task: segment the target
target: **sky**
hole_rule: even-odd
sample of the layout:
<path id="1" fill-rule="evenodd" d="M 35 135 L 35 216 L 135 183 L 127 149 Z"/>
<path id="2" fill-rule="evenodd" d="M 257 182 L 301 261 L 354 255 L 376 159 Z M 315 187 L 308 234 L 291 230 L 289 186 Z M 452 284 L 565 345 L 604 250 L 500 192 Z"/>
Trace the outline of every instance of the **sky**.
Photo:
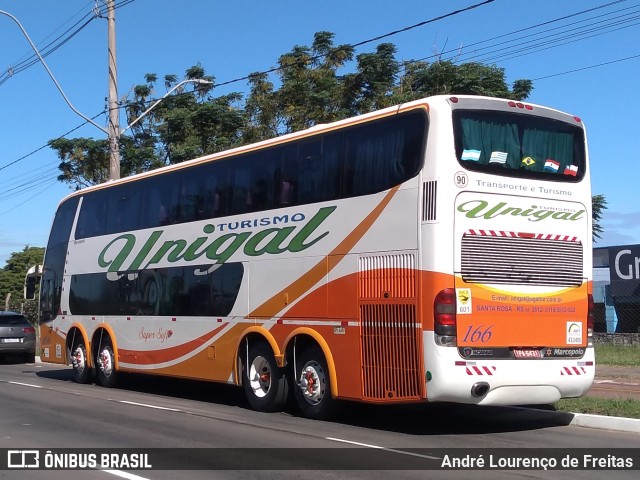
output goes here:
<path id="1" fill-rule="evenodd" d="M 380 42 L 396 44 L 398 60 L 434 59 L 434 55 L 463 62 L 478 61 L 504 68 L 509 84 L 520 78 L 533 80 L 534 89 L 527 100 L 579 116 L 586 125 L 590 152 L 593 194 L 604 194 L 608 203 L 602 223 L 604 233 L 594 246 L 640 244 L 640 205 L 635 196 L 640 188 L 640 125 L 636 117 L 640 106 L 640 0 L 498 0 L 358 46 L 355 54 L 373 52 Z M 220 84 L 275 67 L 278 57 L 298 45 L 311 45 L 315 31 L 332 31 L 335 44 L 355 44 L 422 23 L 483 2 L 479 0 L 327 0 L 317 1 L 283 0 L 267 2 L 263 0 L 116 0 L 116 31 L 119 98 L 125 96 L 150 73 L 183 77 L 185 70 L 198 63 Z M 34 53 L 17 23 L 5 14 L 0 14 L 0 173 L 0 268 L 13 253 L 22 251 L 27 246 L 44 247 L 57 205 L 72 190 L 57 180 L 59 159 L 46 143 L 60 136 L 106 138 L 105 132 L 85 121 L 69 107 L 40 61 L 25 69 L 17 68 Z M 108 93 L 107 18 L 95 18 L 73 36 L 69 34 L 86 21 L 96 5 L 104 10 L 104 0 L 0 0 L 0 10 L 14 16 L 40 51 L 58 37 L 71 38 L 44 59 L 74 109 L 91 118 L 105 110 Z M 247 93 L 247 83 L 241 81 L 218 87 L 217 94 Z M 106 128 L 105 115 L 94 120 Z M 165 93 L 161 84 L 157 98 Z M 339 73 L 349 73 L 352 64 Z M 126 127 L 124 114 L 119 121 Z"/>

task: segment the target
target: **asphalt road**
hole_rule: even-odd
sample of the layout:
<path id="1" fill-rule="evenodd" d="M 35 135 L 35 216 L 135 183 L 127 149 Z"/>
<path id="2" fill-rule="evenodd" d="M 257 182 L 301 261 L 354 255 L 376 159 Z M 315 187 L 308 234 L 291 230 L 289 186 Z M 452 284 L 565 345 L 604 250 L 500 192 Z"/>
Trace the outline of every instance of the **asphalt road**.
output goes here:
<path id="1" fill-rule="evenodd" d="M 74 478 L 111 480 L 114 476 L 136 480 L 246 478 L 274 479 L 303 478 L 325 479 L 450 478 L 472 475 L 478 479 L 549 478 L 599 480 L 605 472 L 595 470 L 531 471 L 476 470 L 472 472 L 407 470 L 412 465 L 442 464 L 443 452 L 453 455 L 461 449 L 498 449 L 502 448 L 551 449 L 556 452 L 580 447 L 580 454 L 597 452 L 600 447 L 622 452 L 626 448 L 640 449 L 640 439 L 637 433 L 619 432 L 570 426 L 571 415 L 539 410 L 440 404 L 387 407 L 347 404 L 339 417 L 329 423 L 300 418 L 294 411 L 269 414 L 249 410 L 239 389 L 220 385 L 136 375 L 125 376 L 119 388 L 107 389 L 93 385 L 77 385 L 70 380 L 70 369 L 56 365 L 0 363 L 0 449 L 83 449 L 102 450 L 112 448 L 140 449 L 161 448 L 169 464 L 209 467 L 222 464 L 227 469 L 173 471 L 165 470 L 131 471 L 126 469 L 78 471 L 0 471 L 0 479 L 64 479 Z M 605 473 L 621 479 L 637 479 L 638 470 Z M 371 461 L 371 469 L 351 471 L 352 465 L 362 466 L 365 461 Z M 217 449 L 202 451 L 185 449 Z"/>

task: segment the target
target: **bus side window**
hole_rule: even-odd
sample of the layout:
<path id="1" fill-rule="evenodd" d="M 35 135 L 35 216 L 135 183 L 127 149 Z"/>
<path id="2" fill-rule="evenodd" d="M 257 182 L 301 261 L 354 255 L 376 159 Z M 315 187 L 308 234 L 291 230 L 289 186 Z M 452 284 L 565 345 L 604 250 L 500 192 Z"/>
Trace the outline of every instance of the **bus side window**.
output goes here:
<path id="1" fill-rule="evenodd" d="M 281 180 L 279 187 L 278 201 L 278 205 L 284 207 L 289 206 L 293 203 L 294 186 L 292 182 L 286 177 Z"/>

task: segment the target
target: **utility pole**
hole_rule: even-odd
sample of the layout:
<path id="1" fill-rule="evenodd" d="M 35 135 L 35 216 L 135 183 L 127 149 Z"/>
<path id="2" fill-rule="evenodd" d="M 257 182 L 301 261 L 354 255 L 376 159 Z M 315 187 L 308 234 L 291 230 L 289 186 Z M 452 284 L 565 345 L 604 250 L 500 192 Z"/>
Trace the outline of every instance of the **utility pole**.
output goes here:
<path id="1" fill-rule="evenodd" d="M 117 83 L 116 35 L 115 30 L 115 11 L 114 0 L 106 0 L 108 15 L 108 60 L 109 94 L 108 102 L 109 110 L 108 135 L 110 156 L 109 172 L 111 180 L 115 180 L 120 178 L 120 154 L 119 150 L 120 138 L 119 113 Z"/>
<path id="2" fill-rule="evenodd" d="M 108 136 L 110 152 L 110 180 L 120 179 L 120 156 L 119 147 L 121 135 L 138 122 L 170 94 L 187 83 L 196 83 L 200 85 L 215 85 L 212 81 L 201 79 L 188 79 L 178 83 L 126 127 L 120 131 L 119 120 L 119 112 L 117 86 L 117 75 L 114 0 L 103 0 L 108 7 L 108 50 L 109 72 L 109 119 L 108 130 L 76 109 L 66 95 L 28 34 L 17 18 L 4 10 L 0 10 L 0 14 L 8 17 L 16 23 L 63 98 L 72 111 L 81 117 L 87 122 L 95 126 Z"/>

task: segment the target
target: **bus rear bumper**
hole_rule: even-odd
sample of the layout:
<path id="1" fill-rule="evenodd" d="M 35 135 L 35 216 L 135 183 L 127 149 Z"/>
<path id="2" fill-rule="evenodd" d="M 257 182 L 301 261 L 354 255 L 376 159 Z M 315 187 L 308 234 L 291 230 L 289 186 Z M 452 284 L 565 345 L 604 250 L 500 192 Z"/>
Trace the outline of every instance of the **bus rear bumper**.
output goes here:
<path id="1" fill-rule="evenodd" d="M 594 380 L 595 370 L 593 348 L 588 348 L 583 358 L 549 359 L 528 359 L 524 360 L 504 359 L 466 361 L 459 356 L 455 347 L 436 347 L 436 352 L 427 353 L 426 363 L 429 373 L 426 388 L 428 402 L 452 402 L 483 405 L 528 405 L 553 403 L 563 398 L 583 397 L 589 390 Z"/>

